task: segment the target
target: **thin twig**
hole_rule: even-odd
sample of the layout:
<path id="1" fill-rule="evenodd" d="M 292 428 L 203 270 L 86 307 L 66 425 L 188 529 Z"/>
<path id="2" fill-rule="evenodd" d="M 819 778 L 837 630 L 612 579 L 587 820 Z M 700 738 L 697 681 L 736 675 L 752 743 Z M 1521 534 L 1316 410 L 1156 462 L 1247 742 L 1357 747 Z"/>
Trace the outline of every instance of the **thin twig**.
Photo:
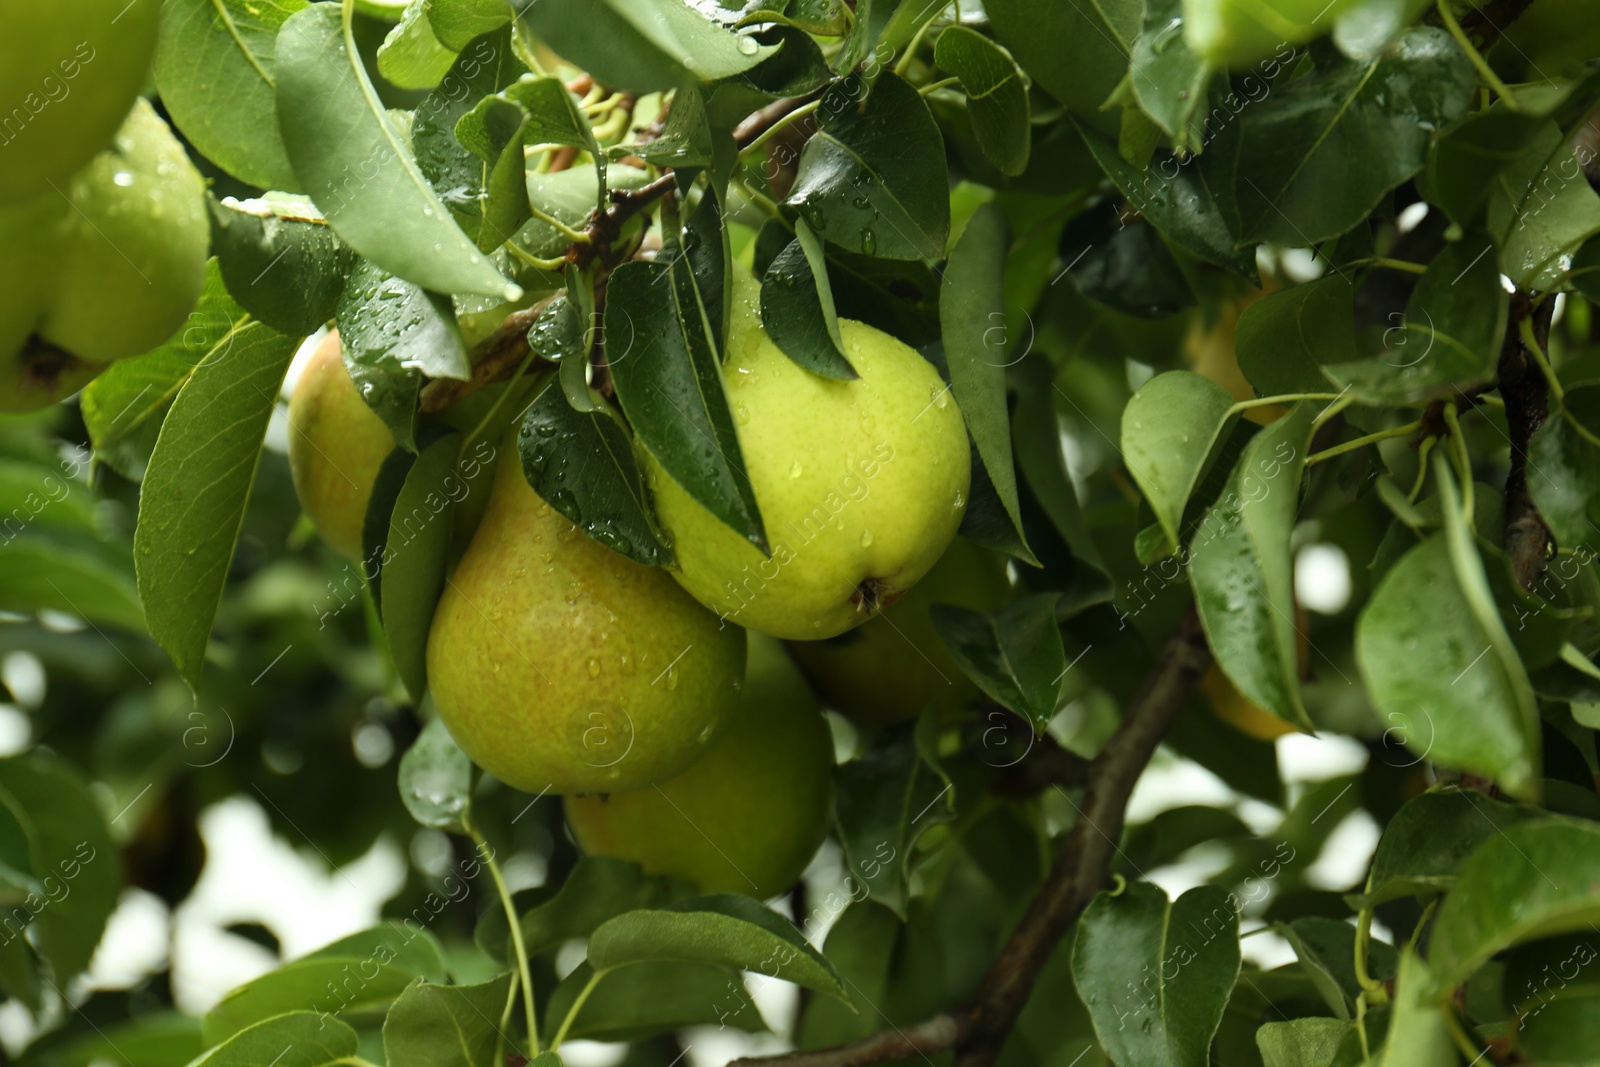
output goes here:
<path id="1" fill-rule="evenodd" d="M 1155 750 L 1212 660 L 1197 617 L 1192 610 L 1169 640 L 1140 693 L 1132 700 L 1122 723 L 1090 765 L 1088 786 L 1079 813 L 1047 880 L 973 996 L 964 1006 L 913 1026 L 888 1030 L 857 1041 L 820 1050 L 735 1060 L 729 1067 L 862 1067 L 908 1056 L 956 1050 L 955 1067 L 988 1067 L 995 1062 L 1044 967 L 1064 936 L 1106 881 L 1109 865 L 1121 834 L 1128 798 Z"/>
<path id="2" fill-rule="evenodd" d="M 552 298 L 547 298 L 527 308 L 510 313 L 499 328 L 475 348 L 472 357 L 472 375 L 468 380 L 434 379 L 421 390 L 420 407 L 424 413 L 438 412 L 453 405 L 484 386 L 513 376 L 529 354 L 527 333 Z"/>

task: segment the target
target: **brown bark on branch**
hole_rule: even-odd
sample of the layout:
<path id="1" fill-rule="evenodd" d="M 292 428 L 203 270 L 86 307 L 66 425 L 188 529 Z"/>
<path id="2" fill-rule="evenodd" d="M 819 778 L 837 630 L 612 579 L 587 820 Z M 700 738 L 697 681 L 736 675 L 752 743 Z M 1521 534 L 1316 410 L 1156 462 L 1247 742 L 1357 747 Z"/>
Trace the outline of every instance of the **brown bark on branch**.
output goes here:
<path id="1" fill-rule="evenodd" d="M 736 1060 L 728 1067 L 862 1067 L 912 1055 L 956 1051 L 955 1067 L 987 1067 L 994 1063 L 1052 953 L 1104 883 L 1123 828 L 1126 805 L 1135 784 L 1212 659 L 1197 617 L 1192 610 L 1169 640 L 1145 684 L 1129 706 L 1122 723 L 1090 765 L 1088 786 L 1078 816 L 1046 881 L 973 996 L 962 1007 L 907 1028 L 892 1028 L 866 1038 L 826 1049 Z"/>

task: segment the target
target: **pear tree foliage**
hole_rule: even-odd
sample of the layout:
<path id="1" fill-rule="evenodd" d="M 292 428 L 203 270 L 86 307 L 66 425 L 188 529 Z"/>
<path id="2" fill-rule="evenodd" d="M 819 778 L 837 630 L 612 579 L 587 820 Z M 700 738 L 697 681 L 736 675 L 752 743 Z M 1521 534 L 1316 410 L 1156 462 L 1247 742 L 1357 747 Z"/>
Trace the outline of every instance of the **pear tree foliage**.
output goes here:
<path id="1" fill-rule="evenodd" d="M 129 5 L 0 1 L 0 360 L 0 690 L 25 736 L 0 763 L 0 991 L 30 1023 L 6 1051 L 25 1065 L 556 1067 L 575 1040 L 616 1042 L 622 1064 L 671 1065 L 731 1031 L 780 1065 L 894 1062 L 1125 1067 L 1600 1063 L 1600 3 L 1580 0 L 136 0 Z M 119 900 L 187 900 L 209 856 L 202 814 L 244 796 L 289 843 L 333 872 L 382 844 L 406 869 L 378 924 L 309 953 L 253 921 L 220 932 L 271 964 L 213 1003 L 183 992 L 183 957 L 124 981 L 110 922 Z M 797 739 L 776 756 L 747 728 L 734 772 L 658 787 L 713 742 L 740 690 L 781 702 Z M 284 383 L 320 358 L 345 398 L 316 410 Z M 146 294 L 75 218 L 123 232 Z M 485 651 L 522 619 L 543 620 L 530 656 Z M 841 559 L 885 561 L 790 611 Z M 120 166 L 114 134 L 130 109 L 149 159 Z M 704 816 L 698 839 L 661 827 L 675 796 Z M 768 854 L 759 902 L 729 853 Z M 678 716 L 670 746 L 622 705 Z M 751 990 L 773 981 L 800 993 L 758 1004 Z M 529 721 L 549 751 L 521 758 Z M 552 792 L 529 765 L 568 774 Z"/>

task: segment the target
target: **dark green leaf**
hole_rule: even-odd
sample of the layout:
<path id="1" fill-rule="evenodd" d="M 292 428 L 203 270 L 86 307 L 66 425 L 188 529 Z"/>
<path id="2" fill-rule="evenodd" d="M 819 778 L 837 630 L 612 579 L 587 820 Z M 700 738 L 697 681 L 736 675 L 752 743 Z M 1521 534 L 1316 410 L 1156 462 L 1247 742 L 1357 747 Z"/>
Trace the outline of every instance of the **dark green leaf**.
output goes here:
<path id="1" fill-rule="evenodd" d="M 1203 149 L 1206 132 L 1203 117 L 1209 106 L 1207 87 L 1214 71 L 1208 60 L 1191 52 L 1184 38 L 1183 0 L 1149 0 L 1145 6 L 1142 29 L 1131 50 L 1130 83 L 1136 102 L 1171 139 L 1174 148 L 1190 151 Z"/>
<path id="2" fill-rule="evenodd" d="M 763 274 L 761 289 L 761 319 L 774 343 L 798 365 L 824 377 L 847 380 L 859 377 L 845 356 L 821 244 L 802 218 L 795 221 L 795 237 L 772 261 Z"/>
<path id="3" fill-rule="evenodd" d="M 1009 53 L 975 31 L 959 25 L 953 25 L 940 34 L 935 45 L 935 63 L 960 78 L 967 97 L 967 108 L 975 136 L 986 157 L 1004 174 L 1014 176 L 1023 173 L 1027 166 L 1030 149 L 1029 107 L 1024 76 Z"/>
<path id="4" fill-rule="evenodd" d="M 309 335 L 332 318 L 338 299 L 358 259 L 355 253 L 341 242 L 310 202 L 271 197 L 247 201 L 210 201 L 217 260 L 231 296 L 246 310 L 275 330 L 291 336 Z"/>
<path id="5" fill-rule="evenodd" d="M 1430 960 L 1439 996 L 1460 984 L 1495 953 L 1522 941 L 1589 929 L 1600 917 L 1600 828 L 1591 823 L 1553 818 L 1521 822 L 1489 835 L 1463 865 L 1435 920 L 1430 942 Z"/>
<path id="6" fill-rule="evenodd" d="M 1446 891 L 1454 882 L 1459 867 L 1482 842 L 1536 814 L 1535 809 L 1499 802 L 1475 791 L 1447 787 L 1412 798 L 1389 821 L 1375 851 L 1364 896 L 1350 898 L 1354 907 L 1376 905 L 1408 895 L 1426 899 Z"/>
<path id="7" fill-rule="evenodd" d="M 744 35 L 733 33 L 678 0 L 511 0 L 518 18 L 537 38 L 608 86 L 640 92 L 673 88 L 686 81 L 715 81 L 745 72 L 775 51 L 754 41 L 742 46 Z"/>
<path id="8" fill-rule="evenodd" d="M 451 433 L 442 435 L 420 451 L 394 503 L 382 556 L 383 593 L 380 605 L 385 636 L 395 668 L 414 701 L 420 701 L 426 689 L 426 647 L 434 610 L 445 581 L 455 505 L 465 484 L 456 467 L 461 449 L 461 436 Z"/>
<path id="9" fill-rule="evenodd" d="M 1464 113 L 1477 87 L 1477 76 L 1469 60 L 1443 29 L 1419 27 L 1409 30 L 1370 64 L 1341 59 L 1273 88 L 1271 93 L 1243 110 L 1217 137 L 1199 164 L 1213 189 L 1223 189 L 1231 202 L 1230 227 L 1243 242 L 1270 241 L 1305 247 L 1345 233 L 1369 214 L 1384 194 L 1422 169 L 1433 132 Z"/>
<path id="10" fill-rule="evenodd" d="M 643 481 L 627 431 L 606 402 L 588 396 L 589 410 L 575 410 L 558 383 L 552 380 L 543 388 L 524 415 L 517 443 L 524 475 L 540 497 L 599 542 L 644 566 L 670 564 L 673 555 L 656 534 L 644 494 Z M 581 367 L 583 358 L 580 352 L 570 357 Z"/>
<path id="11" fill-rule="evenodd" d="M 684 900 L 665 909 L 630 911 L 608 920 L 589 935 L 588 962 L 597 974 L 634 964 L 652 962 L 700 963 L 756 972 L 848 1000 L 833 967 L 807 943 L 791 922 L 747 896 L 720 894 Z"/>
<path id="12" fill-rule="evenodd" d="M 509 973 L 482 983 L 469 985 L 441 985 L 418 982 L 405 990 L 391 1006 L 383 1024 L 383 1040 L 388 1067 L 480 1067 L 493 1061 L 496 1052 L 516 1047 L 513 1041 L 503 1040 L 498 1024 L 505 1007 L 512 977 Z"/>
<path id="13" fill-rule="evenodd" d="M 267 426 L 297 343 L 236 310 L 231 331 L 216 338 L 179 393 L 162 428 L 142 487 L 134 547 L 139 589 L 150 631 L 192 688 L 198 688 L 212 622 L 225 585 Z"/>
<path id="14" fill-rule="evenodd" d="M 656 166 L 677 168 L 708 167 L 713 163 L 713 135 L 706 112 L 704 97 L 695 86 L 684 86 L 675 92 L 660 136 L 636 146 L 628 146 L 627 151 Z"/>
<path id="15" fill-rule="evenodd" d="M 937 127 L 923 99 L 909 84 L 893 74 L 884 74 L 863 102 L 858 82 L 841 81 L 825 92 L 816 115 L 819 131 L 808 140 L 801 152 L 798 177 L 786 201 L 823 238 L 852 252 L 891 259 L 937 259 L 943 255 L 950 226 L 949 199 L 943 147 Z"/>
<path id="16" fill-rule="evenodd" d="M 1546 290 L 1554 288 L 1565 271 L 1567 262 L 1590 237 L 1600 234 L 1600 197 L 1590 185 L 1567 137 L 1554 122 L 1547 122 L 1518 157 L 1502 169 L 1491 190 L 1487 213 L 1488 228 L 1500 246 L 1500 269 L 1521 289 Z"/>
<path id="17" fill-rule="evenodd" d="M 401 992 L 414 980 L 414 976 L 371 957 L 320 957 L 294 961 L 232 990 L 203 1016 L 202 1035 L 209 1046 L 224 1042 L 259 1023 L 290 1012 L 312 1009 L 322 1016 L 331 1015 L 349 1019 L 381 1015 Z"/>
<path id="18" fill-rule="evenodd" d="M 342 937 L 310 953 L 306 958 L 326 957 L 376 959 L 406 973 L 430 982 L 441 983 L 447 981 L 447 972 L 438 938 L 407 918 L 403 920 L 385 920 L 376 926 Z"/>
<path id="19" fill-rule="evenodd" d="M 40 887 L 7 913 L 6 940 L 16 937 L 19 920 L 35 922 L 34 943 L 42 957 L 49 962 L 59 984 L 87 968 L 116 904 L 121 881 L 116 850 L 99 803 L 76 771 L 57 757 L 37 752 L 0 761 L 0 786 L 13 813 L 19 815 L 28 840 L 31 871 Z"/>
<path id="20" fill-rule="evenodd" d="M 744 464 L 722 382 L 720 353 L 711 332 L 708 309 L 690 268 L 679 256 L 666 261 L 625 263 L 611 275 L 605 312 L 608 357 L 617 395 L 637 437 L 673 479 L 717 518 L 765 551 L 766 536 Z"/>
<path id="21" fill-rule="evenodd" d="M 1490 382 L 1494 377 L 1508 314 L 1508 296 L 1501 284 L 1492 242 L 1479 232 L 1448 246 L 1429 266 L 1412 294 L 1403 317 L 1383 333 L 1384 352 L 1375 359 L 1325 367 L 1327 378 L 1350 389 L 1351 395 L 1374 404 L 1404 403 Z"/>
<path id="22" fill-rule="evenodd" d="M 438 85 L 447 74 L 456 59 L 455 54 L 438 40 L 427 16 L 425 0 L 407 0 L 399 22 L 388 33 L 377 51 L 377 67 L 384 79 L 398 87 L 415 90 L 428 89 Z M 386 0 L 397 6 L 402 0 Z"/>
<path id="23" fill-rule="evenodd" d="M 274 1067 L 327 1067 L 346 1062 L 357 1053 L 359 1041 L 356 1031 L 344 1022 L 321 1011 L 293 1010 L 259 1022 L 233 1036 L 195 1061 L 191 1067 L 261 1067 L 270 1063 Z"/>
<path id="24" fill-rule="evenodd" d="M 163 107 L 187 139 L 210 160 L 244 182 L 268 189 L 293 189 L 295 178 L 280 138 L 275 103 L 276 40 L 279 30 L 288 17 L 306 6 L 306 0 L 272 0 L 263 4 L 240 0 L 175 0 L 161 5 L 161 32 L 153 71 Z"/>
<path id="25" fill-rule="evenodd" d="M 1574 549 L 1591 541 L 1600 525 L 1600 448 L 1592 439 L 1600 437 L 1600 383 L 1587 383 L 1565 390 L 1566 417 L 1559 413 L 1552 414 L 1534 436 L 1529 451 L 1528 490 L 1558 545 Z M 1587 437 L 1572 423 L 1576 422 L 1589 432 Z"/>
<path id="26" fill-rule="evenodd" d="M 1401 956 L 1388 1031 L 1382 1051 L 1372 1062 L 1373 1067 L 1455 1067 L 1460 1061 L 1449 1031 L 1444 1009 L 1430 988 L 1429 963 L 1425 962 L 1408 946 Z"/>
<path id="27" fill-rule="evenodd" d="M 1002 278 L 1009 237 L 1003 213 L 988 204 L 973 215 L 951 255 L 941 288 L 943 338 L 951 388 L 990 480 L 1016 533 L 1022 560 L 1037 565 L 1023 535 L 1006 397 L 1006 368 L 1027 354 L 1013 355 L 1007 341 L 1002 304 Z"/>
<path id="28" fill-rule="evenodd" d="M 931 826 L 954 819 L 953 786 L 937 761 L 937 711 L 930 711 L 914 722 L 907 722 L 885 730 L 862 755 L 835 768 L 835 815 L 850 877 L 865 885 L 869 897 L 884 904 L 904 918 L 909 901 L 912 853 L 919 837 Z"/>
<path id="29" fill-rule="evenodd" d="M 1328 917 L 1310 916 L 1279 925 L 1278 930 L 1294 949 L 1302 967 L 1329 1006 L 1340 1019 L 1351 1019 L 1356 1000 L 1363 993 L 1354 968 L 1356 928 L 1350 923 Z M 1392 948 L 1380 941 L 1372 940 L 1367 945 L 1367 972 L 1373 978 L 1380 981 L 1392 980 L 1396 972 L 1396 957 Z"/>
<path id="30" fill-rule="evenodd" d="M 342 30 L 339 9 L 317 3 L 287 20 L 278 39 L 279 76 L 277 109 L 285 145 L 302 189 L 308 193 L 344 241 L 366 258 L 420 286 L 440 293 L 469 292 L 515 299 L 521 290 L 501 276 L 453 221 L 418 166 L 359 63 L 359 55 Z"/>
<path id="31" fill-rule="evenodd" d="M 463 833 L 470 809 L 472 766 L 467 756 L 458 747 L 441 720 L 435 719 L 429 722 L 401 760 L 398 775 L 398 786 L 403 803 L 416 821 L 424 826 Z"/>
<path id="32" fill-rule="evenodd" d="M 1298 510 L 1301 479 L 1312 436 L 1313 405 L 1303 401 L 1251 439 L 1234 470 L 1224 494 L 1190 538 L 1190 575 L 1197 609 L 1220 668 L 1248 700 L 1293 725 L 1310 727 L 1299 687 L 1299 632 L 1295 621 L 1294 562 L 1291 539 Z"/>
<path id="33" fill-rule="evenodd" d="M 1022 598 L 998 612 L 989 615 L 946 604 L 933 604 L 929 615 L 939 636 L 964 673 L 993 699 L 1028 720 L 1041 734 L 1055 713 L 1069 666 L 1055 612 L 1059 594 L 1041 594 Z"/>
<path id="34" fill-rule="evenodd" d="M 1274 292 L 1245 306 L 1236 327 L 1235 348 L 1240 369 L 1259 395 L 1269 396 L 1326 390 L 1327 380 L 1320 369 L 1327 364 L 1349 363 L 1358 357 L 1353 308 L 1354 287 L 1348 276 L 1334 272 L 1317 281 Z"/>
<path id="35" fill-rule="evenodd" d="M 1304 1017 L 1266 1023 L 1257 1031 L 1256 1040 L 1264 1067 L 1354 1067 L 1359 1060 L 1347 1064 L 1340 1056 L 1341 1045 L 1354 1035 L 1355 1024 L 1350 1020 L 1318 1017 Z"/>
<path id="36" fill-rule="evenodd" d="M 688 1026 L 709 1025 L 746 1032 L 760 1032 L 767 1027 L 739 975 L 726 968 L 684 963 L 642 963 L 607 974 L 583 1004 L 566 1036 L 570 1039 L 635 1041 Z M 546 1011 L 548 1038 L 566 1017 L 594 973 L 585 962 L 564 979 L 552 993 Z"/>
<path id="37" fill-rule="evenodd" d="M 474 38 L 491 32 L 505 25 L 511 19 L 511 12 L 504 0 L 429 0 L 426 6 L 429 21 L 436 37 L 445 48 L 464 52 Z"/>
<path id="38" fill-rule="evenodd" d="M 6 541 L 0 551 L 0 609 L 30 615 L 44 609 L 63 612 L 94 623 L 142 634 L 146 628 L 145 614 L 131 568 L 109 552 L 95 551 L 52 536 L 42 529 L 39 536 L 22 536 Z"/>
<path id="39" fill-rule="evenodd" d="M 1232 397 L 1221 385 L 1194 372 L 1178 371 L 1153 376 L 1129 401 L 1122 415 L 1121 451 L 1131 476 L 1140 487 L 1173 547 L 1180 544 L 1180 524 L 1191 495 L 1205 472 L 1216 443 L 1231 422 Z"/>
<path id="40" fill-rule="evenodd" d="M 521 922 L 525 946 L 530 956 L 551 951 L 570 940 L 585 938 L 604 922 L 627 911 L 658 906 L 671 898 L 666 880 L 645 875 L 637 864 L 603 856 L 584 856 L 559 888 L 536 906 L 522 913 Z M 486 912 L 475 940 L 492 955 L 503 960 L 509 932 L 501 911 L 497 909 Z"/>
<path id="41" fill-rule="evenodd" d="M 1038 5 L 1027 0 L 992 0 L 984 5 L 997 35 L 1037 83 L 1078 115 L 1099 119 L 1101 106 L 1127 72 L 1132 43 L 1140 31 L 1142 4 L 1136 0 L 1108 0 L 1093 4 Z"/>
<path id="42" fill-rule="evenodd" d="M 1128 885 L 1119 896 L 1102 891 L 1080 917 L 1071 966 L 1081 996 L 1088 1008 L 1101 1045 L 1117 1064 L 1204 1067 L 1209 1061 L 1208 1051 L 1239 973 L 1238 913 L 1230 893 L 1217 886 L 1194 888 L 1171 903 L 1160 888 L 1143 882 Z"/>
<path id="43" fill-rule="evenodd" d="M 1460 497 L 1440 456 L 1434 470 L 1441 487 L 1447 530 L 1411 549 L 1390 570 L 1358 617 L 1355 655 L 1379 715 L 1392 724 L 1397 738 L 1421 758 L 1490 776 L 1514 793 L 1532 790 L 1539 761 L 1538 714 L 1530 682 L 1497 612 L 1480 557 L 1462 518 Z"/>

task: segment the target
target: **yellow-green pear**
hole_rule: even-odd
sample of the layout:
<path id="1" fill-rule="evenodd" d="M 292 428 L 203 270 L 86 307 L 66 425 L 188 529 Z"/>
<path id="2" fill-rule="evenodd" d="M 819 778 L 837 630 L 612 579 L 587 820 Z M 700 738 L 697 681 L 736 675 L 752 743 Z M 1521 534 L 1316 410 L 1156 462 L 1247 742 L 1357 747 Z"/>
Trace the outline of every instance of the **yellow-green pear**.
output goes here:
<path id="1" fill-rule="evenodd" d="M 161 0 L 0 0 L 0 205 L 27 198 L 58 185 L 107 146 L 145 83 L 157 38 Z"/>
<path id="2" fill-rule="evenodd" d="M 174 335 L 194 308 L 202 289 L 209 242 L 209 221 L 204 199 L 205 184 L 175 136 L 147 102 L 139 99 L 116 136 L 113 146 L 72 177 L 68 193 L 74 209 L 65 216 L 64 253 L 53 300 L 38 329 L 45 340 L 82 360 L 100 364 L 145 353 Z"/>
<path id="3" fill-rule="evenodd" d="M 861 627 L 825 641 L 788 643 L 789 650 L 829 706 L 861 722 L 882 723 L 914 718 L 935 701 L 944 715 L 956 714 L 980 693 L 956 664 L 932 625 L 928 609 L 935 604 L 947 604 L 983 612 L 997 611 L 1011 596 L 1004 561 L 999 555 L 959 536 L 929 573 L 903 597 Z"/>
<path id="4" fill-rule="evenodd" d="M 678 559 L 674 577 L 704 605 L 744 627 L 780 637 L 811 640 L 830 637 L 862 623 L 924 576 L 952 541 L 964 513 L 971 475 L 968 439 L 961 414 L 933 365 L 900 341 L 864 323 L 839 320 L 844 352 L 860 378 L 846 381 L 825 378 L 798 367 L 772 342 L 759 320 L 760 284 L 746 271 L 736 266 L 723 381 L 747 471 L 771 549 L 770 558 L 699 504 L 647 452 L 644 457 L 658 515 Z"/>
<path id="5" fill-rule="evenodd" d="M 36 411 L 76 391 L 113 360 L 147 353 L 177 332 L 196 304 L 203 283 L 209 240 L 203 181 L 174 135 L 146 101 L 138 100 L 109 148 L 55 189 L 0 210 L 0 246 L 9 251 L 0 272 L 0 411 Z"/>
<path id="6" fill-rule="evenodd" d="M 576 839 L 585 852 L 636 861 L 649 873 L 676 876 L 707 892 L 739 892 L 764 900 L 792 887 L 826 835 L 831 805 L 832 738 L 815 698 L 776 640 L 752 633 L 745 687 L 726 730 L 707 753 L 680 775 L 638 791 L 566 797 L 565 812 Z"/>
<path id="7" fill-rule="evenodd" d="M 391 432 L 361 396 L 344 365 L 337 331 L 329 331 L 308 359 L 295 384 L 289 406 L 289 459 L 294 485 L 302 507 L 325 542 L 350 560 L 362 557 L 362 534 L 365 515 L 381 463 L 396 446 Z"/>
<path id="8" fill-rule="evenodd" d="M 536 494 L 523 477 L 514 431 L 505 439 L 486 512 L 436 606 L 427 649 L 428 686 L 442 718 L 460 747 L 484 769 L 519 790 L 562 794 L 637 789 L 679 773 L 707 750 L 734 706 L 744 674 L 745 633 L 701 608 L 660 569 L 640 566 L 588 538 Z"/>

